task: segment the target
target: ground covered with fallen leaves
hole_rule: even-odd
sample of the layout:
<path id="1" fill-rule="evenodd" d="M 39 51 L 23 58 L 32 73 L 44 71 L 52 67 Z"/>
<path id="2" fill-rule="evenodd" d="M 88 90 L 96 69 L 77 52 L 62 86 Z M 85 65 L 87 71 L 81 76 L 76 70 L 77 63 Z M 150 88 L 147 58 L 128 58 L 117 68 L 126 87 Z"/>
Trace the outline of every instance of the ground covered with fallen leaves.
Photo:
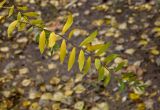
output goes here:
<path id="1" fill-rule="evenodd" d="M 114 78 L 118 73 L 112 75 L 112 79 L 110 83 L 107 87 L 103 87 L 100 83 L 97 82 L 97 73 L 94 68 L 90 70 L 89 74 L 86 76 L 79 72 L 77 66 L 75 65 L 73 70 L 67 73 L 67 66 L 59 63 L 59 57 L 56 52 L 51 57 L 50 52 L 46 51 L 42 56 L 38 50 L 38 46 L 35 39 L 36 30 L 32 32 L 15 32 L 12 39 L 7 39 L 6 30 L 10 22 L 9 20 L 5 21 L 3 25 L 0 25 L 0 101 L 0 110 L 160 110 L 160 8 L 156 0 L 152 0 L 146 3 L 141 0 L 131 0 L 127 0 L 108 0 L 107 2 L 103 2 L 100 0 L 75 0 L 60 2 L 62 0 L 51 0 L 50 4 L 45 0 L 40 4 L 36 4 L 34 0 L 19 0 L 31 8 L 31 10 L 36 10 L 40 12 L 49 29 L 55 31 L 60 30 L 64 23 L 64 17 L 68 12 L 72 12 L 74 16 L 74 27 L 75 29 L 73 42 L 77 42 L 77 39 L 85 38 L 90 33 L 97 29 L 100 32 L 96 42 L 103 42 L 112 41 L 112 45 L 108 53 L 116 53 L 121 55 L 114 61 L 116 63 L 122 60 L 127 61 L 129 66 L 125 67 L 125 71 L 132 72 L 136 75 L 138 79 L 143 81 L 148 86 L 142 95 L 134 94 L 129 88 L 121 92 L 118 89 L 118 84 Z"/>

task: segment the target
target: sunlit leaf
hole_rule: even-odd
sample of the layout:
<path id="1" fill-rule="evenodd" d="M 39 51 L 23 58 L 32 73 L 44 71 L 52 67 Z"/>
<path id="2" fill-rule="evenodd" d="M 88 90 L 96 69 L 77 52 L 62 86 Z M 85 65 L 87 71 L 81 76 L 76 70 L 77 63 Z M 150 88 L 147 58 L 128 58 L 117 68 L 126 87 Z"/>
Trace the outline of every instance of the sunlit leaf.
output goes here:
<path id="1" fill-rule="evenodd" d="M 8 16 L 9 17 L 13 14 L 14 10 L 14 5 L 10 8 Z"/>
<path id="2" fill-rule="evenodd" d="M 2 0 L 0 3 L 0 9 L 6 2 L 6 0 Z"/>
<path id="3" fill-rule="evenodd" d="M 39 14 L 36 12 L 26 12 L 22 14 L 29 17 L 37 17 Z"/>
<path id="4" fill-rule="evenodd" d="M 111 44 L 111 42 L 107 42 L 109 43 L 104 44 L 96 53 L 97 56 L 103 53 L 104 51 L 105 53 L 110 46 Z"/>
<path id="5" fill-rule="evenodd" d="M 68 71 L 70 71 L 75 61 L 76 49 L 75 47 L 74 47 L 71 52 L 69 57 L 68 66 Z"/>
<path id="6" fill-rule="evenodd" d="M 95 59 L 95 66 L 98 71 L 99 67 L 100 69 L 101 63 L 100 59 Z"/>
<path id="7" fill-rule="evenodd" d="M 104 74 L 105 70 L 104 72 L 104 68 L 105 67 L 101 66 L 98 71 L 98 81 L 100 81 L 104 80 Z"/>
<path id="8" fill-rule="evenodd" d="M 87 74 L 91 66 L 91 57 L 89 56 L 86 62 L 84 69 L 84 74 Z"/>
<path id="9" fill-rule="evenodd" d="M 43 53 L 45 48 L 46 42 L 46 35 L 44 30 L 40 33 L 39 42 L 39 47 L 41 54 Z"/>
<path id="10" fill-rule="evenodd" d="M 71 13 L 70 16 L 69 14 L 66 22 L 64 26 L 63 27 L 62 32 L 63 36 L 66 32 L 71 26 L 73 22 L 73 17 Z"/>
<path id="11" fill-rule="evenodd" d="M 112 54 L 108 56 L 104 59 L 104 61 L 107 65 L 108 64 L 113 61 L 117 56 L 118 58 L 118 55 L 116 54 Z"/>
<path id="12" fill-rule="evenodd" d="M 81 50 L 79 54 L 78 60 L 79 66 L 79 70 L 82 71 L 84 64 L 85 58 L 83 50 Z"/>
<path id="13" fill-rule="evenodd" d="M 56 41 L 56 34 L 53 32 L 52 32 L 49 37 L 49 40 L 48 47 L 51 48 L 55 45 Z"/>
<path id="14" fill-rule="evenodd" d="M 18 20 L 16 20 L 12 22 L 8 27 L 7 34 L 8 32 L 8 37 L 10 38 L 12 33 L 16 27 L 18 23 Z"/>
<path id="15" fill-rule="evenodd" d="M 60 62 L 63 63 L 66 55 L 66 42 L 67 41 L 63 40 L 60 48 Z"/>
<path id="16" fill-rule="evenodd" d="M 97 35 L 98 33 L 97 29 L 96 31 L 95 31 L 92 33 L 85 39 L 81 42 L 80 46 L 83 46 L 92 42 Z"/>

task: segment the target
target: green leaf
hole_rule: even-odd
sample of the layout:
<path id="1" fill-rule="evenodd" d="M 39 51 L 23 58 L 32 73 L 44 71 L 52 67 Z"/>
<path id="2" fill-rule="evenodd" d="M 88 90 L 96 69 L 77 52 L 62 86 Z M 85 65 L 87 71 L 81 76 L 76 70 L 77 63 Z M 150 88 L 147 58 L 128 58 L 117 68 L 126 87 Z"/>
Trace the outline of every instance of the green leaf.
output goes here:
<path id="1" fill-rule="evenodd" d="M 41 54 L 43 53 L 45 48 L 46 42 L 46 35 L 44 30 L 40 33 L 39 42 L 39 47 Z"/>
<path id="2" fill-rule="evenodd" d="M 87 45 L 87 50 L 90 51 L 95 51 L 101 48 L 104 44 L 97 44 L 95 45 Z"/>
<path id="3" fill-rule="evenodd" d="M 84 71 L 84 74 L 87 74 L 91 66 L 91 57 L 89 56 L 87 60 L 85 65 L 84 69 L 83 73 Z"/>
<path id="4" fill-rule="evenodd" d="M 9 11 L 8 17 L 9 17 L 13 14 L 14 10 L 14 6 L 13 4 Z"/>
<path id="5" fill-rule="evenodd" d="M 42 25 L 43 23 L 44 22 L 40 19 L 36 19 L 34 20 L 30 20 L 30 23 L 36 25 Z"/>
<path id="6" fill-rule="evenodd" d="M 21 13 L 22 12 L 18 12 L 17 16 L 17 20 L 20 21 L 22 16 Z"/>
<path id="7" fill-rule="evenodd" d="M 0 9 L 6 2 L 6 0 L 2 0 L 0 3 Z"/>
<path id="8" fill-rule="evenodd" d="M 80 46 L 83 46 L 88 44 L 92 42 L 97 35 L 98 33 L 97 29 L 96 31 L 95 31 L 92 33 L 85 39 L 81 42 Z"/>
<path id="9" fill-rule="evenodd" d="M 98 71 L 99 67 L 100 69 L 101 63 L 100 59 L 95 59 L 95 66 Z"/>
<path id="10" fill-rule="evenodd" d="M 56 41 L 57 37 L 56 39 L 56 34 L 53 32 L 52 32 L 49 37 L 49 40 L 48 47 L 51 48 L 55 45 Z"/>
<path id="11" fill-rule="evenodd" d="M 75 61 L 76 49 L 75 47 L 74 47 L 71 52 L 69 57 L 68 66 L 68 71 L 70 71 Z"/>
<path id="12" fill-rule="evenodd" d="M 28 10 L 28 7 L 24 6 L 21 6 L 17 7 L 18 9 L 19 10 L 25 11 Z"/>
<path id="13" fill-rule="evenodd" d="M 107 43 L 100 48 L 96 53 L 97 57 L 98 56 L 104 52 L 106 52 L 109 47 L 110 47 L 111 43 L 112 42 L 109 42 Z"/>
<path id="14" fill-rule="evenodd" d="M 64 26 L 63 25 L 62 34 L 63 36 L 66 32 L 71 26 L 73 22 L 73 17 L 71 13 L 70 16 L 69 14 L 66 22 Z"/>
<path id="15" fill-rule="evenodd" d="M 28 17 L 36 17 L 40 15 L 36 12 L 27 12 L 22 14 Z"/>
<path id="16" fill-rule="evenodd" d="M 98 77 L 98 81 L 100 81 L 104 80 L 104 71 L 105 73 L 104 68 L 102 65 L 98 70 L 98 74 L 99 72 Z"/>
<path id="17" fill-rule="evenodd" d="M 116 72 L 120 70 L 124 67 L 125 63 L 126 62 L 123 62 L 119 63 L 117 67 L 114 69 L 115 71 Z"/>
<path id="18" fill-rule="evenodd" d="M 7 34 L 8 32 L 8 37 L 10 38 L 12 33 L 16 27 L 18 23 L 18 20 L 16 20 L 12 22 L 8 27 Z"/>
<path id="19" fill-rule="evenodd" d="M 66 42 L 67 41 L 63 40 L 60 48 L 60 62 L 63 63 L 66 55 Z"/>
<path id="20" fill-rule="evenodd" d="M 79 66 L 79 70 L 82 71 L 82 70 L 84 66 L 84 64 L 85 58 L 84 53 L 82 49 L 79 54 L 78 60 Z"/>
<path id="21" fill-rule="evenodd" d="M 105 77 L 104 84 L 106 87 L 109 83 L 111 79 L 111 76 L 109 72 L 108 73 L 108 69 L 107 71 L 105 67 L 105 70 L 104 70 L 106 74 Z"/>
<path id="22" fill-rule="evenodd" d="M 112 54 L 108 56 L 104 59 L 104 61 L 107 65 L 108 64 L 114 60 L 114 59 L 118 57 L 118 55 L 116 54 Z"/>

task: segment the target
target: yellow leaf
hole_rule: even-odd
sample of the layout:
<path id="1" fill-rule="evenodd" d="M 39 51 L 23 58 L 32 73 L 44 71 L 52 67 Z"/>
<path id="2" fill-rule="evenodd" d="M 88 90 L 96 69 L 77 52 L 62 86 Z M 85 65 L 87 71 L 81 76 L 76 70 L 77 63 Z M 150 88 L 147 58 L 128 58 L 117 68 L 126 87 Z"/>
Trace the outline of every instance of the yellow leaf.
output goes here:
<path id="1" fill-rule="evenodd" d="M 74 47 L 71 52 L 70 55 L 68 63 L 68 70 L 69 72 L 72 67 L 75 61 L 76 48 Z"/>
<path id="2" fill-rule="evenodd" d="M 14 10 L 14 5 L 10 8 L 8 17 L 9 17 L 13 14 Z"/>
<path id="3" fill-rule="evenodd" d="M 82 71 L 84 64 L 85 58 L 83 50 L 81 50 L 79 54 L 78 60 L 79 66 L 79 70 Z"/>
<path id="4" fill-rule="evenodd" d="M 12 22 L 9 26 L 7 31 L 8 35 L 9 39 L 10 38 L 12 33 L 16 27 L 18 23 L 18 20 L 16 20 Z"/>
<path id="5" fill-rule="evenodd" d="M 85 39 L 81 42 L 80 46 L 84 46 L 84 45 L 88 44 L 93 41 L 93 39 L 97 36 L 98 32 L 97 30 L 92 33 Z"/>
<path id="6" fill-rule="evenodd" d="M 69 14 L 66 22 L 64 26 L 63 27 L 62 32 L 63 36 L 66 32 L 71 26 L 73 22 L 73 17 L 71 13 L 70 16 Z"/>
<path id="7" fill-rule="evenodd" d="M 63 40 L 60 48 L 60 62 L 63 63 L 66 55 L 66 42 L 67 41 Z"/>
<path id="8" fill-rule="evenodd" d="M 69 34 L 68 38 L 71 39 L 71 37 L 72 37 L 74 33 L 77 29 L 73 29 Z"/>
<path id="9" fill-rule="evenodd" d="M 88 57 L 86 64 L 84 68 L 84 75 L 85 73 L 86 75 L 89 70 L 91 66 L 91 57 Z"/>
<path id="10" fill-rule="evenodd" d="M 129 96 L 130 99 L 135 101 L 136 100 L 140 99 L 140 95 L 134 93 L 130 93 Z"/>
<path id="11" fill-rule="evenodd" d="M 46 41 L 46 37 L 44 29 L 40 34 L 39 41 L 39 47 L 41 54 L 44 52 Z"/>
<path id="12" fill-rule="evenodd" d="M 49 37 L 49 41 L 48 46 L 51 48 L 55 45 L 56 41 L 56 34 L 53 32 L 52 32 Z"/>
<path id="13" fill-rule="evenodd" d="M 6 0 L 4 0 L 0 2 L 0 9 L 6 2 Z"/>

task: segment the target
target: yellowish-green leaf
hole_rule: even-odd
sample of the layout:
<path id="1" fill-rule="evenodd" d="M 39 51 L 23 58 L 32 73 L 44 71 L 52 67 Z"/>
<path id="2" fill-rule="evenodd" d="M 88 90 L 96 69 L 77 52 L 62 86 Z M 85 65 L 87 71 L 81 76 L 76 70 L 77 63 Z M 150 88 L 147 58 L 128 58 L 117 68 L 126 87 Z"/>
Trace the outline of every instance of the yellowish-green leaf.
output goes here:
<path id="1" fill-rule="evenodd" d="M 106 87 L 109 83 L 111 79 L 111 76 L 109 72 L 106 68 L 104 68 L 105 76 L 104 84 Z"/>
<path id="2" fill-rule="evenodd" d="M 60 48 L 60 62 L 63 63 L 66 55 L 66 42 L 67 41 L 63 40 Z"/>
<path id="3" fill-rule="evenodd" d="M 109 42 L 107 43 L 100 48 L 96 53 L 97 56 L 102 54 L 104 51 L 105 53 L 110 46 L 111 44 L 111 42 Z"/>
<path id="4" fill-rule="evenodd" d="M 17 7 L 19 11 L 20 10 L 24 11 L 28 10 L 28 7 L 24 6 L 19 7 L 21 6 Z"/>
<path id="5" fill-rule="evenodd" d="M 88 44 L 92 42 L 97 35 L 98 33 L 97 29 L 96 31 L 95 31 L 92 33 L 85 39 L 81 42 L 80 46 L 83 46 Z"/>
<path id="6" fill-rule="evenodd" d="M 20 21 L 22 16 L 21 13 L 22 12 L 18 12 L 17 16 L 17 20 Z"/>
<path id="7" fill-rule="evenodd" d="M 25 12 L 27 13 L 23 13 L 23 15 L 30 17 L 37 17 L 39 14 L 36 12 Z"/>
<path id="8" fill-rule="evenodd" d="M 49 37 L 49 40 L 48 47 L 51 48 L 55 45 L 57 38 L 56 39 L 56 34 L 53 32 L 52 32 Z"/>
<path id="9" fill-rule="evenodd" d="M 39 47 L 41 54 L 44 52 L 46 44 L 46 35 L 44 30 L 40 33 L 39 42 Z"/>
<path id="10" fill-rule="evenodd" d="M 8 17 L 9 17 L 13 14 L 14 10 L 14 6 L 13 4 L 9 11 Z"/>
<path id="11" fill-rule="evenodd" d="M 101 48 L 104 44 L 97 44 L 95 45 L 87 45 L 87 50 L 90 51 L 95 51 Z"/>
<path id="12" fill-rule="evenodd" d="M 70 71 L 75 61 L 76 49 L 75 47 L 74 47 L 71 52 L 69 57 L 68 66 L 68 71 Z"/>
<path id="13" fill-rule="evenodd" d="M 111 62 L 117 57 L 119 56 L 116 54 L 112 54 L 108 56 L 104 59 L 105 64 L 109 64 Z"/>
<path id="14" fill-rule="evenodd" d="M 91 66 L 91 57 L 89 56 L 86 62 L 84 69 L 84 74 L 87 74 Z"/>
<path id="15" fill-rule="evenodd" d="M 6 2 L 6 0 L 4 0 L 0 2 L 0 9 Z"/>
<path id="16" fill-rule="evenodd" d="M 69 14 L 66 22 L 64 26 L 63 27 L 62 32 L 63 36 L 66 32 L 71 26 L 73 22 L 73 17 L 71 13 L 70 16 Z"/>
<path id="17" fill-rule="evenodd" d="M 9 26 L 7 31 L 8 35 L 9 39 L 10 38 L 12 33 L 16 27 L 18 23 L 18 20 L 16 20 L 12 22 Z"/>
<path id="18" fill-rule="evenodd" d="M 104 80 L 104 75 L 105 77 L 104 73 L 105 71 L 103 66 L 101 66 L 98 71 L 98 81 L 100 81 Z"/>
<path id="19" fill-rule="evenodd" d="M 101 63 L 100 59 L 95 59 L 95 66 L 98 71 L 99 67 L 100 69 Z"/>
<path id="20" fill-rule="evenodd" d="M 74 33 L 77 29 L 73 29 L 69 34 L 68 38 L 71 39 Z"/>
<path id="21" fill-rule="evenodd" d="M 124 67 L 125 63 L 126 62 L 123 62 L 119 63 L 117 67 L 114 69 L 115 71 L 116 72 L 120 70 Z"/>
<path id="22" fill-rule="evenodd" d="M 26 25 L 26 23 L 21 23 L 23 22 L 19 23 L 18 27 L 18 31 L 23 31 L 25 29 Z"/>
<path id="23" fill-rule="evenodd" d="M 42 24 L 44 22 L 40 19 L 35 19 L 37 20 L 30 20 L 30 23 L 35 25 Z"/>
<path id="24" fill-rule="evenodd" d="M 160 32 L 160 27 L 155 27 L 155 29 L 154 27 L 152 31 L 155 32 Z"/>
<path id="25" fill-rule="evenodd" d="M 79 69 L 81 72 L 84 66 L 85 58 L 83 50 L 81 50 L 79 54 L 78 61 L 79 65 Z"/>

